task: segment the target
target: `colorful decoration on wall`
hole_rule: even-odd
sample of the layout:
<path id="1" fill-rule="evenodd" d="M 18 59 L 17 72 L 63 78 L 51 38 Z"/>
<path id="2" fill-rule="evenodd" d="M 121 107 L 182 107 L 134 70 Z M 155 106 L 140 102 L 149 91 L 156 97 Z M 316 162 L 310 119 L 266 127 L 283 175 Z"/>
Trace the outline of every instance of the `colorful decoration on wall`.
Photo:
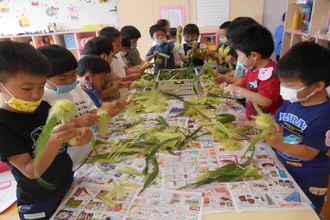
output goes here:
<path id="1" fill-rule="evenodd" d="M 3 0 L 0 0 L 0 12 L 2 13 L 6 13 L 10 12 L 9 8 L 7 4 L 7 1 Z"/>
<path id="2" fill-rule="evenodd" d="M 58 15 L 59 8 L 55 6 L 51 6 L 46 9 L 46 14 L 51 17 Z"/>
<path id="3" fill-rule="evenodd" d="M 70 5 L 68 8 L 69 13 L 68 17 L 72 20 L 70 21 L 78 21 L 79 19 L 79 10 L 80 8 L 74 5 Z"/>
<path id="4" fill-rule="evenodd" d="M 31 0 L 28 1 L 30 2 L 32 6 L 39 6 L 39 1 Z"/>
<path id="5" fill-rule="evenodd" d="M 21 16 L 23 17 L 20 17 L 18 20 L 20 28 L 21 27 L 30 27 L 30 22 L 29 18 L 25 17 Z"/>

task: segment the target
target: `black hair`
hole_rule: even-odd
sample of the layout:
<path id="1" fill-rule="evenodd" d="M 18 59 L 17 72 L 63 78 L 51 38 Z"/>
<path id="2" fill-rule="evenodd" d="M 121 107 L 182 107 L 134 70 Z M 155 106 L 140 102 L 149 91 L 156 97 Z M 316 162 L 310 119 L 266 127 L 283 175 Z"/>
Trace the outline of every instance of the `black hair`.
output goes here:
<path id="1" fill-rule="evenodd" d="M 113 43 L 116 39 L 117 38 L 121 36 L 121 32 L 116 29 L 117 28 L 111 27 L 104 27 L 104 28 L 100 30 L 99 37 L 106 39 L 110 42 Z"/>
<path id="2" fill-rule="evenodd" d="M 227 29 L 230 24 L 231 24 L 231 21 L 227 21 L 223 23 L 219 26 L 219 29 Z"/>
<path id="3" fill-rule="evenodd" d="M 48 61 L 45 56 L 44 56 L 32 46 L 28 44 L 19 42 L 8 41 L 0 42 L 0 81 L 4 81 L 8 78 L 14 76 L 19 73 L 30 74 L 28 75 L 47 76 L 50 72 L 50 65 Z"/>
<path id="4" fill-rule="evenodd" d="M 50 44 L 39 48 L 38 49 L 48 60 L 51 65 L 51 73 L 46 77 L 49 78 L 57 75 L 61 75 L 65 73 L 76 69 L 77 67 L 77 61 L 73 54 L 67 49 L 65 47 L 58 45 L 54 44 Z"/>
<path id="5" fill-rule="evenodd" d="M 149 29 L 149 33 L 152 38 L 153 36 L 153 34 L 158 31 L 163 31 L 166 35 L 166 32 L 164 28 L 164 27 L 161 26 L 156 24 L 157 25 L 152 25 Z"/>
<path id="6" fill-rule="evenodd" d="M 188 24 L 184 27 L 183 34 L 197 34 L 199 36 L 200 33 L 199 30 L 198 26 L 195 24 Z"/>
<path id="7" fill-rule="evenodd" d="M 107 55 L 109 55 L 112 50 L 113 52 L 113 45 L 107 40 L 103 38 L 98 37 L 94 37 L 88 41 L 87 42 L 84 48 L 84 52 L 87 56 L 89 54 L 93 54 L 99 56 L 104 53 Z"/>
<path id="8" fill-rule="evenodd" d="M 284 12 L 282 16 L 282 20 L 284 23 L 285 20 L 286 12 Z"/>
<path id="9" fill-rule="evenodd" d="M 227 39 L 230 39 L 233 43 L 234 41 L 235 35 L 243 28 L 250 25 L 259 24 L 255 20 L 249 17 L 237 17 L 231 22 L 226 31 L 226 35 Z"/>
<path id="10" fill-rule="evenodd" d="M 78 63 L 77 74 L 78 76 L 82 77 L 84 76 L 86 72 L 88 72 L 92 75 L 96 75 L 102 73 L 109 73 L 111 70 L 110 66 L 108 62 L 102 58 L 96 55 L 90 54 L 91 55 L 86 55 L 80 59 Z"/>
<path id="11" fill-rule="evenodd" d="M 328 87 L 330 84 L 330 50 L 326 48 L 312 42 L 302 42 L 295 45 L 285 53 L 285 54 L 278 62 L 275 68 L 274 72 L 277 77 L 281 78 L 294 79 L 298 79 L 305 83 L 308 86 L 321 81 L 325 82 L 325 87 Z"/>
<path id="12" fill-rule="evenodd" d="M 234 43 L 232 46 L 233 49 L 237 49 L 244 53 L 247 57 L 248 56 L 253 52 L 257 52 L 261 54 L 261 59 L 269 58 L 272 54 L 274 50 L 274 41 L 271 32 L 265 27 L 261 25 L 257 24 L 258 25 L 254 25 L 248 26 L 244 28 L 236 35 Z"/>
<path id="13" fill-rule="evenodd" d="M 122 43 L 122 47 L 128 47 L 128 49 L 131 45 L 130 39 L 124 35 L 123 34 Z"/>
<path id="14" fill-rule="evenodd" d="M 156 24 L 161 26 L 164 27 L 167 25 L 169 25 L 169 21 L 165 19 L 159 19 L 156 23 Z"/>
<path id="15" fill-rule="evenodd" d="M 177 28 L 170 28 L 170 36 L 176 36 L 177 30 Z"/>
<path id="16" fill-rule="evenodd" d="M 133 39 L 137 39 L 141 38 L 141 34 L 139 30 L 135 27 L 131 25 L 126 26 L 122 27 L 121 31 L 120 31 L 122 34 L 127 36 L 129 40 Z"/>

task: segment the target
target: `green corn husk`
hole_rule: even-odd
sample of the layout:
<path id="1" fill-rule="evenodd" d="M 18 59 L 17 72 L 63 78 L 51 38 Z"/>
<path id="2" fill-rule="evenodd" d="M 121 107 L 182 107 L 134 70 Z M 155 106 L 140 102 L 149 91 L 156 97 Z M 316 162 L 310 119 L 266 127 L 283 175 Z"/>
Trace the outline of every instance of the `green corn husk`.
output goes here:
<path id="1" fill-rule="evenodd" d="M 97 124 L 96 124 L 98 132 L 98 134 L 102 136 L 106 136 L 106 135 L 109 130 L 109 125 L 111 121 L 112 118 L 109 116 L 108 111 L 107 109 L 103 108 L 99 108 L 97 111 L 97 115 L 99 116 L 99 120 Z"/>
<path id="2" fill-rule="evenodd" d="M 127 167 L 120 166 L 116 166 L 116 167 L 115 169 L 119 172 L 130 174 L 135 175 L 143 175 L 142 173 L 131 168 Z"/>
<path id="3" fill-rule="evenodd" d="M 43 128 L 43 130 L 39 136 L 37 140 L 35 145 L 37 150 L 35 155 L 34 162 L 34 166 L 37 167 L 40 159 L 41 154 L 54 128 L 58 123 L 68 123 L 72 120 L 70 120 L 70 116 L 71 114 L 75 114 L 77 112 L 75 104 L 70 101 L 65 99 L 60 99 L 62 100 L 57 100 L 53 105 L 49 111 L 48 117 L 46 123 Z M 47 189 L 51 190 L 55 189 L 55 184 L 51 184 L 42 179 L 40 175 L 39 175 L 37 171 L 35 171 L 36 181 L 42 186 Z M 69 141 L 69 144 L 74 145 L 76 144 L 76 138 L 74 138 Z"/>

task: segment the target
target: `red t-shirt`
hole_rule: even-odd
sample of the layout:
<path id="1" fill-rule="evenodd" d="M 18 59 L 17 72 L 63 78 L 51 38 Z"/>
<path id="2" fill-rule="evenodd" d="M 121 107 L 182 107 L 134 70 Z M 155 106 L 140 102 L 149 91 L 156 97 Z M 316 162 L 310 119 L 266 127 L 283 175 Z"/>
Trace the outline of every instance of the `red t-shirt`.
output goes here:
<path id="1" fill-rule="evenodd" d="M 248 71 L 242 80 L 242 82 L 246 89 L 257 93 L 274 101 L 272 103 L 269 107 L 259 106 L 264 113 L 269 113 L 274 114 L 282 102 L 282 98 L 280 95 L 280 82 L 277 77 L 273 74 L 273 70 L 276 64 L 274 61 L 270 61 L 266 66 L 257 71 L 248 70 Z M 251 101 L 246 98 L 246 114 L 249 119 L 253 119 L 257 114 L 255 110 Z"/>

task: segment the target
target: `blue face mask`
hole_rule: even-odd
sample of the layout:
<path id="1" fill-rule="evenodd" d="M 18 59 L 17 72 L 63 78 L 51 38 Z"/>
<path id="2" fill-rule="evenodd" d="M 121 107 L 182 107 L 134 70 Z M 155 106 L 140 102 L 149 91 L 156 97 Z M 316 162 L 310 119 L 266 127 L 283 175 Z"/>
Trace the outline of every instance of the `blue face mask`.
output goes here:
<path id="1" fill-rule="evenodd" d="M 86 81 L 85 84 L 86 88 L 93 91 L 95 90 L 94 87 L 93 83 L 91 81 L 89 82 Z"/>
<path id="2" fill-rule="evenodd" d="M 52 82 L 48 80 L 47 81 L 55 86 L 56 86 L 57 89 L 55 90 L 52 89 L 52 91 L 54 91 L 56 93 L 66 93 L 71 91 L 75 88 L 78 83 L 78 82 L 76 79 L 73 83 L 64 85 L 57 85 Z"/>
<path id="3" fill-rule="evenodd" d="M 221 38 L 218 40 L 224 44 L 227 44 L 229 41 L 226 37 L 225 38 Z"/>
<path id="4" fill-rule="evenodd" d="M 133 50 L 137 48 L 137 44 L 132 44 L 130 47 L 131 50 Z"/>

